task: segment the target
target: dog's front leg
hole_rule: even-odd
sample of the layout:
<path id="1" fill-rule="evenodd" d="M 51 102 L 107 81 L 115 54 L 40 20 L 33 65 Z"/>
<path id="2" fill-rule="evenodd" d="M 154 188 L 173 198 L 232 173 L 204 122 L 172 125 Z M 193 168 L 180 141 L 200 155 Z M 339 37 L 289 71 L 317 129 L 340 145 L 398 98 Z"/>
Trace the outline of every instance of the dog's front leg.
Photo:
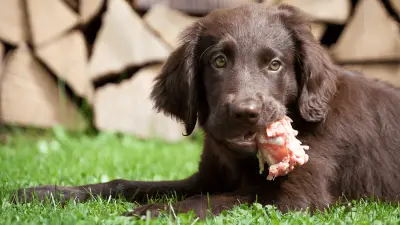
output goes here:
<path id="1" fill-rule="evenodd" d="M 201 190 L 201 186 L 198 182 L 198 173 L 197 173 L 185 179 L 174 181 L 158 181 L 154 182 L 144 181 L 132 181 L 119 179 L 108 182 L 78 186 L 63 186 L 49 185 L 19 189 L 14 194 L 12 198 L 12 202 L 18 202 L 23 203 L 32 201 L 35 198 L 41 201 L 52 198 L 62 203 L 68 200 L 73 200 L 83 202 L 88 200 L 93 197 L 112 198 L 123 197 L 130 201 L 145 202 L 147 199 L 157 195 L 169 194 L 181 196 L 183 195 L 190 196 L 200 192 Z"/>

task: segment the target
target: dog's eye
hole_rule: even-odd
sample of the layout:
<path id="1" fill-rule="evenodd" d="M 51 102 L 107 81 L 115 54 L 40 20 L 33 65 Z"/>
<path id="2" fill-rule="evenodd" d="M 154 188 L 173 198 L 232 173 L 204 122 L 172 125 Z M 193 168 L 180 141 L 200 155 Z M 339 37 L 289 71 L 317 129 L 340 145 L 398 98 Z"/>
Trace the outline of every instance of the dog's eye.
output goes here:
<path id="1" fill-rule="evenodd" d="M 213 63 L 216 68 L 222 68 L 226 67 L 227 61 L 225 57 L 221 55 L 219 57 L 218 55 L 215 59 L 214 57 Z"/>
<path id="2" fill-rule="evenodd" d="M 277 60 L 275 60 L 271 62 L 268 68 L 268 69 L 272 71 L 276 71 L 280 69 L 281 65 L 281 63 Z"/>

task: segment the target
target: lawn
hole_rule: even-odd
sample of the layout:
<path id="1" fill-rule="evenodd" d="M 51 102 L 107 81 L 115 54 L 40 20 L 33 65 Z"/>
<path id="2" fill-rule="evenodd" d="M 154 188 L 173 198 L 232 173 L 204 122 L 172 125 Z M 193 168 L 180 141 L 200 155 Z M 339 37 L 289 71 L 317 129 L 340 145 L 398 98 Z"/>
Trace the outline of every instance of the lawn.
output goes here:
<path id="1" fill-rule="evenodd" d="M 217 217 L 209 218 L 205 221 L 199 221 L 192 213 L 177 215 L 166 215 L 158 219 L 140 220 L 119 216 L 123 213 L 137 206 L 135 203 L 129 203 L 119 200 L 103 200 L 97 199 L 84 203 L 78 203 L 70 202 L 63 207 L 54 202 L 42 204 L 37 202 L 24 205 L 14 205 L 8 201 L 11 190 L 16 188 L 42 184 L 75 185 L 107 181 L 118 178 L 141 180 L 181 179 L 196 171 L 201 152 L 201 143 L 198 138 L 173 144 L 164 142 L 159 140 L 143 141 L 127 135 L 118 135 L 107 133 L 95 135 L 80 135 L 67 133 L 60 129 L 56 129 L 49 135 L 35 136 L 22 132 L 15 132 L 6 139 L 5 143 L 0 145 L 0 224 L 174 224 L 400 224 L 400 207 L 389 206 L 382 203 L 373 203 L 365 201 L 354 202 L 352 207 L 333 207 L 324 213 L 318 213 L 312 216 L 304 213 L 296 212 L 281 214 L 271 206 L 264 207 L 258 204 L 240 206 Z M 168 199 L 153 199 L 152 201 L 168 201 Z"/>

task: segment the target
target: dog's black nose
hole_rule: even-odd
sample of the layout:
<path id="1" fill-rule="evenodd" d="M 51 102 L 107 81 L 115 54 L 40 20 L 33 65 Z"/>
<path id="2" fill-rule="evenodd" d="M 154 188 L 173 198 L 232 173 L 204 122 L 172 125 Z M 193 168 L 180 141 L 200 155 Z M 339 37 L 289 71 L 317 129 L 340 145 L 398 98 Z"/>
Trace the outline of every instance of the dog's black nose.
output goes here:
<path id="1" fill-rule="evenodd" d="M 261 102 L 253 99 L 245 99 L 247 100 L 237 101 L 231 104 L 230 111 L 231 115 L 234 119 L 242 122 L 254 124 L 255 123 L 259 120 L 260 114 L 261 114 L 262 106 Z"/>

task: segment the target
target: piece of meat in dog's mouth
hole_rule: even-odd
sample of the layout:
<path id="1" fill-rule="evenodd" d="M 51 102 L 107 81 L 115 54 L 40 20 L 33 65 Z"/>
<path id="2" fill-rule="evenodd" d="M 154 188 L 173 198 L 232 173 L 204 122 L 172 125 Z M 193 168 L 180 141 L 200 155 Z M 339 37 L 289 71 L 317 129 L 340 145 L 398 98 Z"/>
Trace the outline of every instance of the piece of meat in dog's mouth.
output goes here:
<path id="1" fill-rule="evenodd" d="M 267 180 L 272 180 L 278 176 L 284 176 L 294 169 L 295 166 L 301 166 L 307 163 L 309 157 L 304 150 L 308 150 L 309 146 L 301 144 L 301 141 L 296 138 L 298 132 L 291 127 L 292 120 L 289 117 L 285 116 L 281 119 L 276 121 L 265 128 L 263 132 L 258 133 L 256 139 L 258 152 L 256 153 L 259 160 L 260 173 L 262 173 L 264 169 L 264 164 L 268 164 L 268 175 Z"/>

